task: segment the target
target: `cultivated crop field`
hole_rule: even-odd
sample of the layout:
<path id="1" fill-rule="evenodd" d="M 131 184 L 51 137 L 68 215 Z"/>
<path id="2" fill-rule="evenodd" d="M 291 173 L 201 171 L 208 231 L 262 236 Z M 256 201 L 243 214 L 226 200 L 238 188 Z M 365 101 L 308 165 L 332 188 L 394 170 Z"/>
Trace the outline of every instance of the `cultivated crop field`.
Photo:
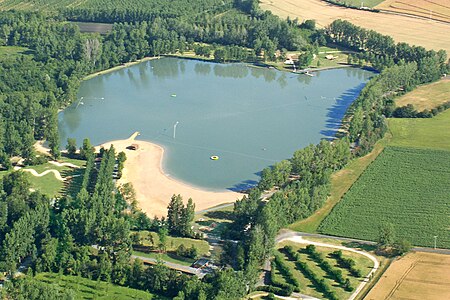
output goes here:
<path id="1" fill-rule="evenodd" d="M 9 10 L 13 9 L 20 10 L 45 10 L 52 11 L 64 8 L 83 8 L 108 10 L 109 9 L 151 10 L 156 13 L 163 11 L 166 13 L 177 15 L 185 15 L 199 13 L 203 12 L 204 10 L 229 4 L 231 1 L 213 0 L 198 0 L 194 1 L 184 0 L 175 0 L 171 1 L 169 6 L 167 1 L 153 0 L 0 0 L 0 10 Z"/>
<path id="2" fill-rule="evenodd" d="M 450 151 L 445 151 L 426 149 L 387 147 L 360 177 L 322 223 L 319 228 L 320 232 L 332 235 L 351 237 L 376 241 L 378 237 L 379 227 L 382 223 L 393 223 L 397 237 L 409 240 L 413 245 L 431 247 L 434 243 L 434 236 L 439 236 L 437 246 L 443 248 L 450 248 L 450 208 L 448 204 L 450 192 Z"/>
<path id="3" fill-rule="evenodd" d="M 446 22 L 450 22 L 450 1 L 446 0 L 386 0 L 379 4 L 376 8 L 396 12 L 405 13 L 418 16 Z"/>
<path id="4" fill-rule="evenodd" d="M 38 280 L 50 284 L 54 284 L 65 289 L 73 289 L 75 299 L 115 299 L 119 300 L 138 299 L 157 299 L 162 300 L 166 298 L 154 295 L 148 292 L 124 287 L 101 281 L 97 281 L 91 280 L 77 276 L 66 276 L 54 273 L 39 273 L 34 278 Z"/>
<path id="5" fill-rule="evenodd" d="M 381 13 L 375 13 L 361 10 L 349 9 L 337 6 L 318 0 L 304 0 L 300 1 L 290 0 L 260 0 L 260 7 L 265 10 L 269 10 L 283 18 L 289 17 L 292 19 L 298 17 L 300 22 L 309 19 L 315 19 L 319 26 L 323 27 L 338 19 L 346 20 L 364 28 L 371 29 L 383 34 L 392 36 L 396 42 L 406 42 L 413 45 L 417 45 L 436 50 L 443 49 L 450 53 L 450 45 L 448 35 L 450 31 L 450 24 L 440 23 L 412 17 Z M 406 2 L 411 2 L 408 0 L 403 0 Z"/>
<path id="6" fill-rule="evenodd" d="M 365 298 L 366 300 L 389 299 L 393 300 L 406 299 L 447 299 L 450 294 L 450 260 L 450 256 L 446 255 L 430 253 L 410 253 L 405 256 L 393 262 L 387 270 Z"/>

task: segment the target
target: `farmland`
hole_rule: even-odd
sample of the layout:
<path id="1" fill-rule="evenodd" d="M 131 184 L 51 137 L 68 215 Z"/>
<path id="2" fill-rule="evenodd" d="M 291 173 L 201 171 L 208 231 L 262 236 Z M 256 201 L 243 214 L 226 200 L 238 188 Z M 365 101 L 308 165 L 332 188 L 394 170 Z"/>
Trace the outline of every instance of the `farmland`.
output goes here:
<path id="1" fill-rule="evenodd" d="M 298 282 L 300 293 L 309 295 L 320 298 L 324 298 L 324 293 L 319 291 L 313 278 L 297 262 L 302 262 L 310 271 L 321 279 L 323 278 L 325 285 L 330 286 L 330 291 L 334 292 L 338 299 L 345 299 L 349 297 L 353 291 L 360 283 L 363 277 L 367 275 L 373 266 L 373 262 L 369 259 L 361 255 L 347 251 L 342 251 L 342 257 L 353 260 L 355 263 L 354 270 L 360 270 L 360 276 L 353 274 L 346 268 L 339 264 L 339 259 L 331 254 L 335 249 L 323 247 L 315 247 L 316 251 L 321 258 L 318 259 L 306 250 L 307 245 L 288 241 L 278 244 L 279 249 L 275 252 L 275 256 L 278 257 L 278 262 L 281 258 L 281 264 L 287 267 L 292 275 Z M 292 284 L 292 280 L 283 271 L 279 264 L 274 263 L 272 279 L 276 282 L 284 284 L 288 283 Z M 340 271 L 344 282 L 348 277 L 350 289 L 346 290 L 336 279 L 331 273 L 331 269 Z M 291 253 L 283 247 L 290 246 L 298 259 L 293 258 Z M 332 268 L 327 269 L 317 261 L 322 260 Z"/>
<path id="2" fill-rule="evenodd" d="M 389 299 L 395 300 L 398 299 L 447 299 L 450 292 L 450 287 L 448 283 L 450 282 L 450 256 L 441 254 L 423 253 L 409 253 L 409 254 L 393 262 L 383 276 L 365 298 L 366 300 Z"/>
<path id="3" fill-rule="evenodd" d="M 341 0 L 340 2 L 344 3 L 345 4 L 350 5 L 354 7 L 360 7 L 362 4 L 364 7 L 368 7 L 372 8 L 379 4 L 383 2 L 385 0 Z"/>
<path id="4" fill-rule="evenodd" d="M 403 118 L 389 119 L 388 122 L 389 128 L 392 135 L 392 139 L 388 145 L 421 148 L 429 148 L 446 150 L 450 150 L 450 110 L 441 113 L 431 119 L 415 119 Z"/>
<path id="5" fill-rule="evenodd" d="M 433 243 L 433 236 L 439 235 L 438 247 L 450 248 L 450 240 L 448 231 L 450 210 L 447 204 L 450 187 L 448 183 L 450 179 L 450 152 L 437 150 L 387 147 L 359 178 L 319 227 L 319 231 L 327 234 L 358 238 L 376 241 L 378 237 L 378 229 L 381 224 L 387 222 L 393 224 L 398 238 L 405 238 L 415 245 L 431 247 Z"/>
<path id="6" fill-rule="evenodd" d="M 53 11 L 57 9 L 74 8 L 79 8 L 97 10 L 102 10 L 125 9 L 134 10 L 138 9 L 151 11 L 155 13 L 163 13 L 171 15 L 188 15 L 202 12 L 207 9 L 214 7 L 226 5 L 230 3 L 229 1 L 215 0 L 202 0 L 196 1 L 178 0 L 170 1 L 170 2 L 158 0 L 78 0 L 74 1 L 70 0 L 27 0 L 23 1 L 15 0 L 4 0 L 0 2 L 0 10 L 9 10 L 13 9 L 20 10 L 40 10 Z M 179 8 L 183 6 L 183 10 Z"/>
<path id="7" fill-rule="evenodd" d="M 379 9 L 408 14 L 428 18 L 439 21 L 450 22 L 450 2 L 446 0 L 387 0 L 379 4 L 376 8 Z"/>
<path id="8" fill-rule="evenodd" d="M 448 33 L 450 30 L 450 24 L 439 23 L 411 17 L 380 13 L 375 13 L 361 10 L 349 9 L 332 5 L 320 0 L 305 0 L 301 1 L 283 0 L 262 0 L 260 6 L 263 10 L 269 10 L 283 18 L 289 17 L 294 18 L 298 17 L 300 21 L 308 19 L 315 19 L 319 26 L 323 27 L 331 23 L 333 20 L 340 19 L 346 20 L 364 28 L 371 29 L 383 34 L 392 36 L 396 42 L 406 42 L 410 44 L 423 46 L 428 49 L 443 49 L 450 53 L 450 44 L 448 41 Z"/>
<path id="9" fill-rule="evenodd" d="M 74 291 L 75 299 L 116 299 L 120 300 L 133 299 L 166 299 L 147 292 L 114 285 L 110 283 L 99 281 L 90 280 L 85 278 L 74 276 L 68 276 L 52 273 L 39 273 L 34 277 L 39 281 L 60 286 L 65 289 L 70 289 Z"/>
<path id="10" fill-rule="evenodd" d="M 412 104 L 417 111 L 429 110 L 437 106 L 446 102 L 450 101 L 450 80 L 446 79 L 442 80 L 434 83 L 421 86 L 416 89 L 415 90 L 404 95 L 395 100 L 397 107 L 405 106 L 408 104 Z"/>

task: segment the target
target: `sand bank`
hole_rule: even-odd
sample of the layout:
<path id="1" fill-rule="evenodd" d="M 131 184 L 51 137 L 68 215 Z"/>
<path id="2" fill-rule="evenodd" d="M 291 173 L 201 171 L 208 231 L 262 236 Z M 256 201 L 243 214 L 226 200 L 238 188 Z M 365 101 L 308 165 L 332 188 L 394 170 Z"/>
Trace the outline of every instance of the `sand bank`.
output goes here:
<path id="1" fill-rule="evenodd" d="M 150 217 L 157 216 L 159 217 L 167 215 L 167 206 L 173 194 L 182 194 L 185 203 L 189 197 L 194 200 L 196 207 L 196 211 L 205 209 L 222 203 L 233 202 L 238 199 L 242 198 L 243 194 L 230 191 L 219 192 L 203 190 L 178 181 L 165 175 L 162 169 L 161 165 L 164 149 L 158 145 L 146 141 L 134 140 L 138 134 L 136 131 L 130 138 L 123 140 L 119 140 L 106 143 L 100 146 L 108 148 L 113 144 L 117 152 L 124 151 L 127 157 L 122 177 L 118 183 L 124 183 L 131 182 L 134 186 L 139 204 L 143 211 Z M 138 145 L 138 150 L 133 150 L 125 149 L 132 144 Z"/>

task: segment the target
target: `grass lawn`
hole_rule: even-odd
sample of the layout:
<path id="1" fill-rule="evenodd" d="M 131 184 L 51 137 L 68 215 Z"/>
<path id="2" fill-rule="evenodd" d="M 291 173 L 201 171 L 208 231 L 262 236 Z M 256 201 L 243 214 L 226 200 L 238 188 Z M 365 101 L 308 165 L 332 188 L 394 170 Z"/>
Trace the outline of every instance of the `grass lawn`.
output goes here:
<path id="1" fill-rule="evenodd" d="M 6 58 L 9 57 L 17 57 L 23 55 L 29 55 L 33 53 L 32 50 L 29 49 L 25 47 L 11 46 L 0 46 L 0 59 Z"/>
<path id="2" fill-rule="evenodd" d="M 363 6 L 372 8 L 379 4 L 383 2 L 385 0 L 345 0 L 340 2 L 346 3 L 353 6 L 359 7 Z"/>
<path id="3" fill-rule="evenodd" d="M 65 184 L 61 181 L 56 179 L 53 173 L 46 174 L 45 176 L 39 177 L 34 176 L 30 173 L 24 171 L 33 189 L 42 193 L 46 195 L 51 198 L 57 196 L 59 196 Z"/>
<path id="4" fill-rule="evenodd" d="M 232 214 L 234 207 L 233 203 L 231 205 L 224 207 L 220 207 L 223 205 L 219 205 L 217 210 L 212 210 L 207 212 L 196 214 L 195 217 L 194 229 L 199 231 L 206 232 L 216 235 L 221 235 L 221 234 L 228 224 L 232 222 Z"/>
<path id="5" fill-rule="evenodd" d="M 335 251 L 336 249 L 324 247 L 316 247 L 317 251 L 323 254 L 324 258 L 333 266 L 341 270 L 344 278 L 349 278 L 352 286 L 355 288 L 362 282 L 362 278 L 367 275 L 373 266 L 373 262 L 366 257 L 359 254 L 348 251 L 343 251 L 343 256 L 347 258 L 351 258 L 355 260 L 356 268 L 361 270 L 362 277 L 358 278 L 351 276 L 347 269 L 341 268 L 337 265 L 337 261 L 333 258 L 329 256 L 330 253 Z M 280 249 L 286 245 L 290 245 L 297 251 L 300 253 L 301 261 L 306 262 L 313 272 L 323 278 L 337 295 L 339 299 L 347 299 L 352 292 L 347 292 L 336 282 L 314 261 L 303 251 L 307 244 L 300 244 L 288 241 L 277 244 L 277 248 Z M 323 294 L 317 291 L 313 283 L 298 270 L 294 262 L 289 260 L 287 255 L 281 250 L 277 255 L 281 255 L 283 259 L 284 259 L 294 275 L 300 281 L 300 293 L 310 295 L 319 298 L 323 298 Z"/>
<path id="6" fill-rule="evenodd" d="M 389 145 L 397 146 L 439 149 L 446 150 L 450 150 L 450 109 L 449 109 L 430 119 L 410 119 L 406 118 L 396 119 L 389 119 L 388 121 L 390 130 L 392 134 L 392 139 Z"/>
<path id="7" fill-rule="evenodd" d="M 40 174 L 45 171 L 53 169 L 59 171 L 64 179 L 65 177 L 74 176 L 72 180 L 64 182 L 57 179 L 53 173 L 49 173 L 41 177 L 37 177 L 28 172 L 24 172 L 29 180 L 33 189 L 42 193 L 50 197 L 61 196 L 69 193 L 74 197 L 78 192 L 84 170 L 82 169 L 75 169 L 65 166 L 60 167 L 49 163 L 45 163 L 40 165 L 26 167 L 23 169 L 33 169 Z M 82 167 L 87 163 L 83 160 L 72 159 L 63 157 L 59 162 L 66 163 L 70 163 Z M 0 171 L 0 178 L 12 171 L 8 171 Z"/>
<path id="8" fill-rule="evenodd" d="M 174 251 L 182 244 L 189 249 L 192 245 L 196 247 L 199 255 L 201 256 L 206 255 L 209 251 L 209 245 L 206 241 L 202 240 L 193 239 L 187 238 L 174 237 L 168 236 L 167 239 L 167 251 Z M 140 231 L 140 236 L 143 243 L 141 244 L 144 246 L 153 246 L 159 244 L 159 239 L 157 233 L 153 232 L 145 231 Z M 153 244 L 151 243 L 150 234 L 153 240 Z"/>
<path id="9" fill-rule="evenodd" d="M 195 259 L 192 259 L 183 257 L 179 257 L 171 253 L 162 253 L 152 252 L 148 253 L 139 251 L 132 251 L 133 255 L 145 257 L 149 258 L 162 260 L 164 261 L 182 265 L 187 266 L 191 266 L 195 261 Z"/>
<path id="10" fill-rule="evenodd" d="M 134 299 L 167 299 L 167 298 L 155 295 L 144 291 L 118 286 L 107 282 L 90 280 L 89 279 L 76 276 L 67 276 L 54 273 L 39 273 L 34 278 L 40 281 L 51 284 L 55 284 L 63 288 L 67 288 L 72 289 L 75 293 L 75 299 L 115 299 L 119 300 Z"/>
<path id="11" fill-rule="evenodd" d="M 417 111 L 429 110 L 442 104 L 446 102 L 450 101 L 450 80 L 444 79 L 437 82 L 425 85 L 419 87 L 413 91 L 395 99 L 396 106 L 400 107 L 405 106 L 408 104 L 412 104 Z"/>

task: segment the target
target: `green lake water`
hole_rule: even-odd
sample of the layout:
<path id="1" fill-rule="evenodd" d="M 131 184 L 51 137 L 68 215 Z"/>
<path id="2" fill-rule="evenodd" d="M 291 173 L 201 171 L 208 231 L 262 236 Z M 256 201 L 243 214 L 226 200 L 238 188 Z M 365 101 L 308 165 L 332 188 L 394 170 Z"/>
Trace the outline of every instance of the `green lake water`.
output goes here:
<path id="1" fill-rule="evenodd" d="M 140 139 L 156 143 L 164 147 L 163 169 L 166 174 L 187 183 L 210 190 L 242 189 L 256 183 L 260 170 L 278 161 L 291 157 L 294 151 L 334 135 L 347 108 L 359 93 L 373 73 L 361 69 L 349 68 L 317 72 L 315 77 L 238 64 L 219 64 L 172 58 L 165 58 L 145 62 L 82 82 L 76 102 L 59 114 L 60 137 L 64 146 L 68 137 L 75 138 L 79 145 L 86 136 L 94 145 L 112 140 L 128 138 L 135 131 L 141 132 Z M 214 161 L 209 158 L 213 155 L 219 156 L 219 160 Z M 174 139 L 174 126 L 178 122 Z"/>

